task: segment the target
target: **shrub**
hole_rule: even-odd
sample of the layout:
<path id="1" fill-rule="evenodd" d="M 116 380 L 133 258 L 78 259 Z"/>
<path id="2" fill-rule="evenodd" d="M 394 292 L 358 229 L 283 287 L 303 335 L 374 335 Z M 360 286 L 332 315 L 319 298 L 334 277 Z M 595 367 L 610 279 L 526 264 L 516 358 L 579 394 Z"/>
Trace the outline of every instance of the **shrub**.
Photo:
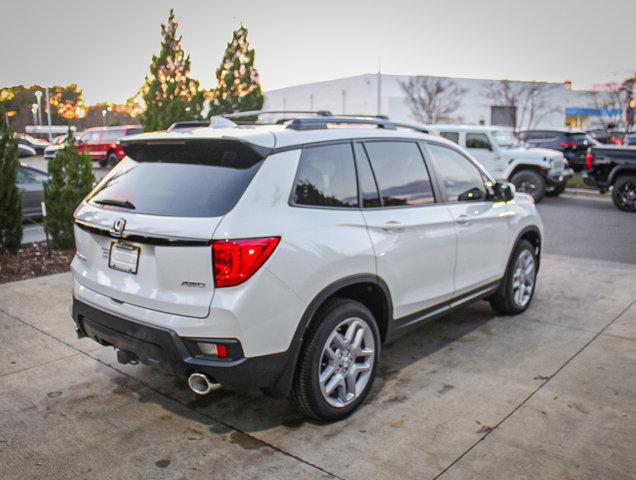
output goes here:
<path id="1" fill-rule="evenodd" d="M 95 177 L 92 170 L 92 163 L 89 156 L 78 152 L 72 132 L 69 130 L 64 147 L 58 151 L 54 158 L 50 160 L 48 165 L 50 181 L 44 185 L 44 198 L 47 214 L 46 221 L 52 239 L 53 247 L 57 249 L 70 249 L 74 246 L 73 231 L 73 213 L 82 200 L 91 190 L 95 182 Z"/>
<path id="2" fill-rule="evenodd" d="M 6 124 L 4 110 L 0 107 L 0 253 L 10 252 L 15 253 L 20 248 L 22 236 L 22 213 L 21 196 L 16 184 L 19 165 L 19 153 L 17 139 L 11 127 Z"/>

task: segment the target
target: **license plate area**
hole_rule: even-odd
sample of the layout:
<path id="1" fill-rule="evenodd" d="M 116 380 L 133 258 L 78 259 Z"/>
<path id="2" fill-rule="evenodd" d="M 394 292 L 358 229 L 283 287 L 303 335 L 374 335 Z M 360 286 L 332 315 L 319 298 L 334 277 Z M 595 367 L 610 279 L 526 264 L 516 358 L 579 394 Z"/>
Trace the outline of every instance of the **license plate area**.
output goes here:
<path id="1" fill-rule="evenodd" d="M 128 244 L 123 242 L 112 242 L 110 247 L 109 260 L 108 264 L 110 268 L 123 272 L 132 274 L 136 274 L 138 268 L 140 248 Z"/>

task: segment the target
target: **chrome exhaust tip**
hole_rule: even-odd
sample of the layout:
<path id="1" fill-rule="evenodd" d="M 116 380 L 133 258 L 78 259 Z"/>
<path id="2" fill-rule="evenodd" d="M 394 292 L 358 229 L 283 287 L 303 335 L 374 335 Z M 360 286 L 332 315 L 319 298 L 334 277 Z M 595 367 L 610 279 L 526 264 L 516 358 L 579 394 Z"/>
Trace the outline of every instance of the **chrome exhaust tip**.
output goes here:
<path id="1" fill-rule="evenodd" d="M 209 379 L 207 375 L 200 373 L 192 373 L 188 378 L 188 383 L 189 387 L 195 394 L 200 395 L 206 395 L 222 386 L 218 383 L 212 383 Z"/>

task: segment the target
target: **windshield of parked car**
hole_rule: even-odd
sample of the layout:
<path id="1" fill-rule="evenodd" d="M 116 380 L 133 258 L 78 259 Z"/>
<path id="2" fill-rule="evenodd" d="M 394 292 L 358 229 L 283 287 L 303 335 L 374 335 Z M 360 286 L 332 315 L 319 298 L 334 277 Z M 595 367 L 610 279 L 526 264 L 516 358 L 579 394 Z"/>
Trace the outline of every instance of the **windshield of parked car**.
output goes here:
<path id="1" fill-rule="evenodd" d="M 506 130 L 497 130 L 492 132 L 495 141 L 499 147 L 504 148 L 514 148 L 519 147 L 519 143 L 517 139 L 514 134 L 510 131 Z"/>

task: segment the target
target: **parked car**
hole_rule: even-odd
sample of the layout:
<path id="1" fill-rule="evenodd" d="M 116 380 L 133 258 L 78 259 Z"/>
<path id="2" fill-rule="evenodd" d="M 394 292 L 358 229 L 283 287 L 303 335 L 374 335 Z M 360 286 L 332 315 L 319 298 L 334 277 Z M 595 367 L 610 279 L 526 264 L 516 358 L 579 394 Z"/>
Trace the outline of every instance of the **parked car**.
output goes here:
<path id="1" fill-rule="evenodd" d="M 546 148 L 561 151 L 568 162 L 569 166 L 575 171 L 580 171 L 585 169 L 585 158 L 589 146 L 601 144 L 589 134 L 582 130 L 556 129 L 543 129 L 541 130 L 529 130 L 520 132 L 519 138 L 527 147 L 542 148 Z"/>
<path id="2" fill-rule="evenodd" d="M 37 152 L 31 147 L 27 145 L 20 143 L 18 143 L 18 147 L 19 155 L 20 158 L 28 157 L 37 155 Z"/>
<path id="3" fill-rule="evenodd" d="M 589 130 L 588 129 L 588 133 L 596 140 L 600 143 L 604 144 L 615 145 L 623 145 L 623 139 L 626 135 L 625 131 L 615 129 L 611 129 L 607 130 L 602 128 L 598 128 Z"/>
<path id="4" fill-rule="evenodd" d="M 54 158 L 59 150 L 64 147 L 67 136 L 65 135 L 60 135 L 54 139 L 53 143 L 47 147 L 44 151 L 44 159 L 48 161 Z M 77 144 L 82 134 L 81 132 L 74 132 L 74 137 Z"/>
<path id="5" fill-rule="evenodd" d="M 23 218 L 35 218 L 42 216 L 41 207 L 41 203 L 43 200 L 43 183 L 48 180 L 48 176 L 44 171 L 22 165 L 18 169 L 16 180 L 16 185 L 21 193 L 22 201 Z"/>
<path id="6" fill-rule="evenodd" d="M 136 125 L 127 125 L 129 126 L 106 127 L 90 128 L 85 130 L 78 141 L 77 148 L 82 153 L 88 153 L 93 161 L 97 161 L 101 167 L 112 166 L 121 160 L 125 156 L 119 144 L 119 140 L 124 137 L 137 134 L 143 131 L 141 127 Z"/>
<path id="7" fill-rule="evenodd" d="M 288 397 L 306 416 L 331 421 L 342 419 L 359 407 L 374 383 L 382 344 L 393 341 L 426 321 L 473 301 L 486 298 L 499 314 L 519 314 L 528 308 L 534 293 L 542 243 L 542 224 L 531 196 L 515 192 L 511 183 L 498 183 L 467 151 L 441 137 L 399 129 L 391 121 L 353 119 L 348 118 L 298 118 L 283 126 L 224 129 L 197 129 L 189 133 L 156 132 L 122 139 L 121 145 L 127 156 L 98 185 L 75 211 L 76 255 L 73 260 L 74 296 L 72 314 L 78 334 L 116 348 L 119 362 L 142 362 L 167 368 L 186 379 L 193 392 L 203 395 L 218 387 L 262 387 L 267 394 Z"/>
<path id="8" fill-rule="evenodd" d="M 573 176 L 573 170 L 569 166 L 562 152 L 554 150 L 522 147 L 511 129 L 492 126 L 431 125 L 426 127 L 432 132 L 450 140 L 465 148 L 497 179 L 509 181 L 515 185 L 517 191 L 527 193 L 533 196 L 535 202 L 539 203 L 545 194 L 557 196 L 564 191 L 568 179 Z"/>
<path id="9" fill-rule="evenodd" d="M 636 146 L 618 147 L 620 146 L 601 145 L 603 146 L 594 146 L 589 149 L 586 160 L 586 171 L 583 176 L 585 183 L 597 187 L 602 194 L 611 190 L 611 194 L 614 205 L 622 211 L 636 212 Z"/>
<path id="10" fill-rule="evenodd" d="M 636 146 L 636 133 L 630 133 L 626 135 L 624 140 L 623 145 L 628 146 Z"/>
<path id="11" fill-rule="evenodd" d="M 18 142 L 23 145 L 25 145 L 34 149 L 37 155 L 43 155 L 45 148 L 50 144 L 47 141 L 39 139 L 27 134 L 21 133 L 18 136 Z"/>

